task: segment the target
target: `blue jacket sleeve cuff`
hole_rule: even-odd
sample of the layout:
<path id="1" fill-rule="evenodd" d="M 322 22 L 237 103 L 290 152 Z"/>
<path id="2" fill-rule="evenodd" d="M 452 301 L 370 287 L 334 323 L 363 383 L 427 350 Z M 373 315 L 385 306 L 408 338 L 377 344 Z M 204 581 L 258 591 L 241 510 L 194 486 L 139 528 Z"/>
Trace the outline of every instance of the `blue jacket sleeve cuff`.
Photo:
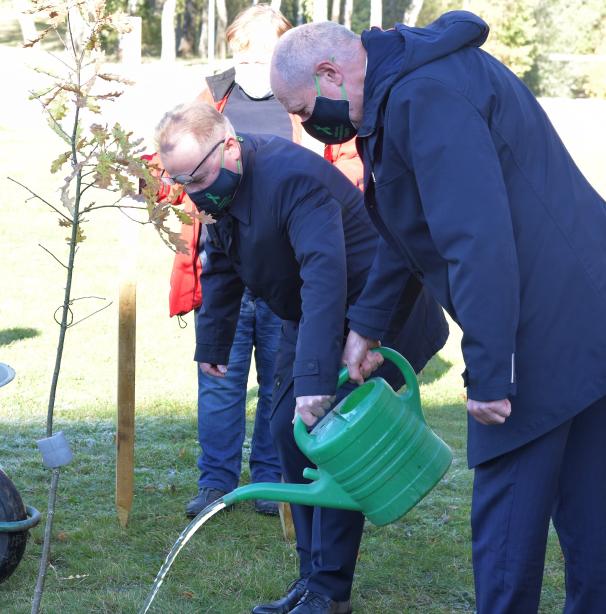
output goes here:
<path id="1" fill-rule="evenodd" d="M 385 310 L 364 308 L 353 305 L 349 307 L 347 314 L 350 329 L 366 337 L 376 340 L 382 340 L 389 326 L 391 315 L 391 311 Z"/>
<path id="2" fill-rule="evenodd" d="M 294 378 L 294 397 L 304 396 L 327 395 L 331 396 L 335 394 L 336 391 L 337 377 L 331 378 L 330 382 L 318 376 L 299 376 Z"/>
<path id="3" fill-rule="evenodd" d="M 194 359 L 198 363 L 202 362 L 212 364 L 219 364 L 228 365 L 230 352 L 231 348 L 228 346 L 217 346 L 202 344 L 196 344 Z"/>
<path id="4" fill-rule="evenodd" d="M 495 385 L 467 384 L 467 396 L 471 399 L 482 402 L 489 402 L 514 397 L 517 391 L 516 383 L 511 384 Z"/>

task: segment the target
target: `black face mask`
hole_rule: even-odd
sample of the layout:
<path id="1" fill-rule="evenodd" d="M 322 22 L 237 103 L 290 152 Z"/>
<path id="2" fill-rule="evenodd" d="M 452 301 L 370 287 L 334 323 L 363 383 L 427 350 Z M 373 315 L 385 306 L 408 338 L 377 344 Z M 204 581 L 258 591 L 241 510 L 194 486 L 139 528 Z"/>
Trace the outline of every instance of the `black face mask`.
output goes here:
<path id="1" fill-rule="evenodd" d="M 338 101 L 321 96 L 318 79 L 316 75 L 316 86 L 318 93 L 311 116 L 306 121 L 302 122 L 302 126 L 309 135 L 326 144 L 338 144 L 346 142 L 356 135 L 357 130 L 350 120 L 349 109 L 349 104 L 343 84 L 341 87 L 343 98 Z"/>
<path id="2" fill-rule="evenodd" d="M 238 168 L 241 173 L 235 173 L 225 168 L 222 161 L 222 166 L 217 177 L 213 183 L 204 189 L 188 193 L 189 198 L 193 201 L 199 211 L 211 215 L 216 221 L 225 216 L 234 198 L 242 177 L 240 161 L 238 159 Z"/>

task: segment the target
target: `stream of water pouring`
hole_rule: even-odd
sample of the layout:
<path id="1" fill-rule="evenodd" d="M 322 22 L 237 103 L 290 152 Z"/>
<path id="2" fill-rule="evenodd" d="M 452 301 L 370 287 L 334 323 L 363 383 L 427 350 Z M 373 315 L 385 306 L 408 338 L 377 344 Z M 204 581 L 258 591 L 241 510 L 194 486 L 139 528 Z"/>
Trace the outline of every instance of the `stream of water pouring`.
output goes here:
<path id="1" fill-rule="evenodd" d="M 165 561 L 157 575 L 151 590 L 139 614 L 146 614 L 176 557 L 189 540 L 205 522 L 217 513 L 226 507 L 222 499 L 218 499 L 200 512 L 183 531 L 179 536 L 166 558 Z"/>

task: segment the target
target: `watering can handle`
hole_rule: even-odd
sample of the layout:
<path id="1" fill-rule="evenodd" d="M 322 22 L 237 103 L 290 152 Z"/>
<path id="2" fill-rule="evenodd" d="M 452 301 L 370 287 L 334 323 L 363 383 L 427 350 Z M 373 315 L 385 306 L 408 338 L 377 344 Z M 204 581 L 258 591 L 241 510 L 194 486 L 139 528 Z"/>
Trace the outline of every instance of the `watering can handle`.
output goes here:
<path id="1" fill-rule="evenodd" d="M 406 391 L 402 396 L 407 399 L 410 398 L 420 398 L 418 383 L 415 372 L 411 365 L 403 356 L 393 349 L 385 347 L 380 347 L 372 349 L 372 351 L 380 354 L 395 364 L 399 369 L 404 377 L 407 387 Z M 343 367 L 339 372 L 337 389 L 349 381 L 349 373 L 347 367 Z"/>
<path id="2" fill-rule="evenodd" d="M 400 395 L 404 399 L 413 401 L 411 405 L 413 408 L 417 408 L 421 419 L 425 421 L 420 405 L 420 393 L 416 373 L 410 364 L 403 356 L 393 349 L 385 347 L 379 347 L 371 350 L 380 354 L 392 362 L 398 367 L 405 379 L 406 385 L 406 391 Z M 294 436 L 301 450 L 305 451 L 305 444 L 310 436 L 307 431 L 307 428 L 300 416 L 296 415 L 294 426 Z M 337 389 L 349 381 L 349 373 L 347 367 L 343 367 L 340 371 L 338 376 Z"/>

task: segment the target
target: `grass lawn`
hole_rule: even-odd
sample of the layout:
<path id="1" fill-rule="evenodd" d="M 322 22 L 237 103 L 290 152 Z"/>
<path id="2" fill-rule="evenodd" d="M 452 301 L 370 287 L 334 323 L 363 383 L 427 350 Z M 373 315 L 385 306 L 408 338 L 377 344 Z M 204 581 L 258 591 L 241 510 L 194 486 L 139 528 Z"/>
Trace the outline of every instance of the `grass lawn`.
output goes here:
<path id="1" fill-rule="evenodd" d="M 138 291 L 136 473 L 135 498 L 129 526 L 122 530 L 117 523 L 114 505 L 115 418 L 118 284 L 123 220 L 120 214 L 100 212 L 85 229 L 88 237 L 77 254 L 74 297 L 100 297 L 113 302 L 109 308 L 69 330 L 57 401 L 55 430 L 63 429 L 72 446 L 75 460 L 61 473 L 51 561 L 43 603 L 44 611 L 52 614 L 137 612 L 167 552 L 186 523 L 183 507 L 196 490 L 197 436 L 195 406 L 196 386 L 191 315 L 185 330 L 167 316 L 167 292 L 172 256 L 149 227 L 140 229 L 138 241 Z M 37 108 L 25 100 L 24 89 L 30 81 L 20 50 L 0 46 L 0 59 L 11 84 L 2 98 L 7 111 L 0 118 L 0 246 L 0 280 L 0 361 L 11 364 L 18 374 L 14 382 L 0 390 L 0 464 L 18 487 L 26 503 L 45 511 L 49 474 L 43 467 L 35 442 L 44 435 L 47 398 L 58 331 L 52 314 L 62 301 L 63 271 L 37 244 L 65 255 L 65 230 L 58 226 L 56 216 L 35 200 L 25 203 L 25 192 L 5 179 L 6 175 L 26 183 L 54 202 L 59 179 L 47 173 L 51 158 L 63 148 L 46 127 Z M 455 451 L 454 464 L 441 484 L 414 510 L 399 522 L 384 528 L 367 527 L 360 554 L 353 596 L 355 612 L 370 614 L 382 612 L 442 613 L 474 610 L 468 523 L 471 477 L 465 463 L 465 418 L 458 331 L 453 330 L 449 344 L 422 374 L 422 394 L 427 420 Z M 243 503 L 232 512 L 220 514 L 192 539 L 176 562 L 154 604 L 153 612 L 243 613 L 259 600 L 276 597 L 297 573 L 295 547 L 282 539 L 279 521 L 254 515 L 251 504 Z M 596 134 L 597 118 L 605 106 L 589 101 L 570 103 L 547 102 L 573 154 L 604 193 L 606 187 L 599 173 L 606 160 L 594 145 L 605 141 Z M 29 613 L 44 530 L 41 525 L 31 532 L 26 554 L 15 574 L 0 586 L 0 611 L 12 614 Z M 550 540 L 541 612 L 550 613 L 562 609 L 562 571 L 560 551 L 553 533 Z M 75 317 L 83 317 L 103 304 L 89 298 L 74 303 Z M 136 94 L 161 106 L 160 94 L 142 83 Z M 248 423 L 252 423 L 256 390 L 252 380 L 248 402 Z M 143 119 L 126 112 L 125 122 Z M 242 480 L 250 477 L 244 466 Z M 152 126 L 158 115 L 148 118 Z"/>

